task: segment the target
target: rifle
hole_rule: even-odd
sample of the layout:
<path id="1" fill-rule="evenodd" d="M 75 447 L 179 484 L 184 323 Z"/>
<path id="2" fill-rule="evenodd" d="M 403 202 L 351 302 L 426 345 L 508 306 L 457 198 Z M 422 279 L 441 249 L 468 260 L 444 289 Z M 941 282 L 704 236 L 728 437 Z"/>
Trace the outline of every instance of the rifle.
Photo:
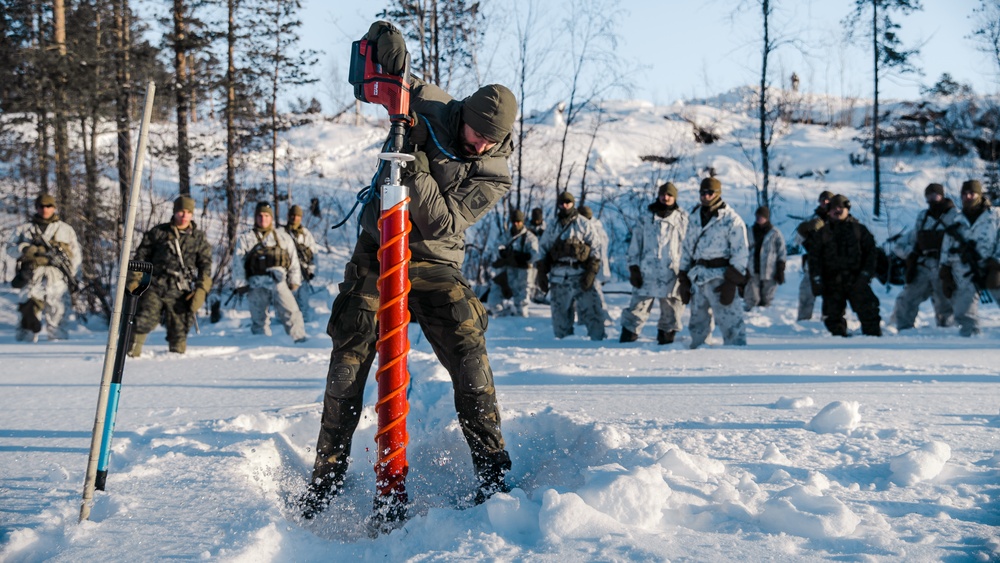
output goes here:
<path id="1" fill-rule="evenodd" d="M 179 233 L 177 237 L 173 239 L 173 244 L 170 245 L 177 257 L 180 265 L 181 271 L 173 270 L 168 270 L 166 273 L 175 279 L 177 289 L 186 295 L 193 295 L 197 288 L 197 274 L 193 271 L 193 267 L 186 264 L 180 246 Z M 196 311 L 190 311 L 197 334 L 200 334 L 200 328 Z"/>
<path id="2" fill-rule="evenodd" d="M 980 302 L 986 304 L 994 301 L 991 294 L 985 287 L 985 282 L 987 274 L 981 264 L 982 257 L 976 248 L 976 242 L 969 240 L 959 233 L 960 224 L 954 223 L 944 230 L 958 243 L 957 252 L 961 261 L 969 267 L 969 276 L 976 290 L 979 294 Z M 949 251 L 956 254 L 955 249 Z"/>
<path id="3" fill-rule="evenodd" d="M 59 244 L 54 245 L 45 239 L 39 230 L 33 242 L 39 242 L 42 247 L 46 249 L 46 254 L 49 259 L 49 265 L 54 267 L 62 273 L 66 280 L 71 296 L 80 290 L 79 284 L 74 275 L 72 266 L 69 258 L 65 253 Z"/>

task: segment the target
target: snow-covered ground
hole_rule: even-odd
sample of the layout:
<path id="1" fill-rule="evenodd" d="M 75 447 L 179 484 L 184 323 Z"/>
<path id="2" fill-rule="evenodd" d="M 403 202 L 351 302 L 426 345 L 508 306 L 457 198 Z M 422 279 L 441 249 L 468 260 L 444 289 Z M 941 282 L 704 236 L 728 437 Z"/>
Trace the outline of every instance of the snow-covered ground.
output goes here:
<path id="1" fill-rule="evenodd" d="M 127 362 L 107 492 L 98 491 L 90 522 L 77 521 L 107 333 L 78 325 L 70 340 L 27 345 L 13 342 L 13 294 L 0 292 L 0 351 L 4 364 L 0 405 L 0 561 L 42 561 L 202 559 L 232 561 L 463 560 L 599 561 L 730 560 L 990 561 L 1000 559 L 1000 415 L 1000 310 L 984 306 L 984 335 L 963 340 L 954 329 L 929 328 L 930 311 L 921 312 L 922 327 L 901 335 L 890 328 L 884 338 L 828 336 L 818 320 L 794 323 L 798 272 L 793 269 L 773 308 L 749 314 L 748 347 L 709 346 L 689 351 L 686 332 L 671 346 L 656 346 L 648 324 L 639 343 L 595 342 L 580 336 L 554 340 L 546 307 L 532 305 L 529 318 L 494 318 L 487 333 L 516 489 L 475 507 L 469 501 L 475 485 L 468 453 L 455 418 L 449 380 L 415 325 L 410 333 L 413 344 L 408 491 L 413 502 L 408 523 L 391 534 L 370 538 L 365 524 L 374 496 L 373 412 L 369 406 L 358 433 L 347 489 L 320 518 L 302 523 L 286 502 L 304 487 L 310 468 L 329 351 L 324 329 L 329 302 L 325 290 L 316 293 L 310 342 L 296 346 L 279 330 L 273 338 L 250 336 L 248 315 L 242 309 L 191 337 L 187 356 L 169 355 L 160 329 L 151 336 L 145 356 Z M 617 319 L 627 295 L 608 293 L 612 316 Z M 885 319 L 896 295 L 878 288 Z"/>

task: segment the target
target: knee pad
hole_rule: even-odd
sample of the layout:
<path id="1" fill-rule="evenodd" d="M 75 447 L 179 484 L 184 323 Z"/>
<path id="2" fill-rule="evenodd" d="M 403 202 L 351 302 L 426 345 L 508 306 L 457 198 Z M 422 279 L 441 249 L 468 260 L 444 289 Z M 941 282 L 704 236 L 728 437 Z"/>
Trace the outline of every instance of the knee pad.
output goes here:
<path id="1" fill-rule="evenodd" d="M 458 373 L 458 391 L 465 393 L 480 393 L 492 386 L 492 373 L 487 359 L 485 354 L 471 354 L 461 358 Z"/>
<path id="2" fill-rule="evenodd" d="M 336 362 L 331 364 L 328 374 L 326 393 L 333 398 L 341 400 L 351 398 L 357 395 L 360 388 L 358 382 L 358 377 L 359 365 L 340 362 Z"/>

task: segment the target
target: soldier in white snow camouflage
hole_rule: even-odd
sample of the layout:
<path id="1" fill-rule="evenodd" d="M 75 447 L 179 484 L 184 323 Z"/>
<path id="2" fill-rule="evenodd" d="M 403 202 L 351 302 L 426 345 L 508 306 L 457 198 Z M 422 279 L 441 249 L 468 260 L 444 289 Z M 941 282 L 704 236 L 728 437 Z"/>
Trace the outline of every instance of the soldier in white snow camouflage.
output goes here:
<path id="1" fill-rule="evenodd" d="M 529 276 L 533 270 L 533 264 L 540 259 L 538 240 L 532 232 L 525 228 L 523 211 L 516 210 L 511 213 L 509 235 L 498 249 L 496 257 L 492 264 L 494 275 L 487 303 L 487 311 L 494 316 L 513 315 L 527 317 L 527 308 L 529 301 Z M 509 310 L 504 307 L 505 299 L 511 300 Z"/>
<path id="2" fill-rule="evenodd" d="M 963 182 L 961 190 L 962 212 L 944 237 L 942 244 L 943 264 L 939 269 L 945 295 L 951 298 L 956 321 L 959 325 L 961 336 L 971 336 L 979 333 L 978 308 L 980 290 L 990 291 L 994 300 L 1000 299 L 1000 209 L 992 207 L 988 198 L 984 196 L 981 183 L 975 180 Z"/>
<path id="3" fill-rule="evenodd" d="M 686 304 L 690 302 L 691 314 L 688 327 L 692 338 L 690 347 L 694 349 L 704 343 L 712 330 L 713 321 L 719 325 L 725 345 L 746 345 L 746 334 L 741 299 L 737 299 L 737 294 L 747 281 L 748 248 L 745 224 L 738 214 L 724 203 L 721 198 L 722 186 L 716 178 L 706 178 L 701 183 L 699 192 L 700 204 L 692 212 L 684 242 L 678 278 L 680 296 Z"/>
<path id="4" fill-rule="evenodd" d="M 592 340 L 603 340 L 606 336 L 604 324 L 605 316 L 595 284 L 603 260 L 593 224 L 580 215 L 574 206 L 575 198 L 568 192 L 562 192 L 558 198 L 559 210 L 557 223 L 547 229 L 540 242 L 540 252 L 542 259 L 537 263 L 539 288 L 544 291 L 550 290 L 550 305 L 554 335 L 559 339 L 573 334 L 574 307 Z"/>
<path id="5" fill-rule="evenodd" d="M 688 226 L 688 215 L 676 204 L 677 188 L 669 182 L 659 187 L 656 201 L 650 204 L 633 229 L 627 257 L 631 284 L 633 288 L 630 305 L 622 312 L 622 327 L 620 342 L 631 342 L 636 340 L 650 314 L 654 302 L 659 301 L 660 317 L 657 326 L 657 343 L 662 344 L 672 343 L 677 332 L 681 330 L 681 317 L 684 307 L 678 292 L 676 283 L 681 257 L 683 242 Z"/>
<path id="6" fill-rule="evenodd" d="M 953 202 L 944 196 L 944 186 L 932 182 L 925 190 L 925 197 L 929 207 L 918 214 L 914 228 L 897 245 L 895 253 L 906 260 L 906 285 L 897 298 L 892 316 L 899 331 L 913 328 L 921 303 L 930 298 L 934 308 L 937 327 L 951 326 L 955 320 L 950 298 L 945 296 L 940 278 L 941 248 L 946 229 L 957 221 L 959 213 Z"/>
<path id="7" fill-rule="evenodd" d="M 761 206 L 755 213 L 755 222 L 749 230 L 749 270 L 750 278 L 744 293 L 745 310 L 749 312 L 754 306 L 766 307 L 773 303 L 777 287 L 785 282 L 785 266 L 787 258 L 787 251 L 784 238 L 779 229 L 774 228 L 770 221 L 770 211 L 768 207 Z"/>

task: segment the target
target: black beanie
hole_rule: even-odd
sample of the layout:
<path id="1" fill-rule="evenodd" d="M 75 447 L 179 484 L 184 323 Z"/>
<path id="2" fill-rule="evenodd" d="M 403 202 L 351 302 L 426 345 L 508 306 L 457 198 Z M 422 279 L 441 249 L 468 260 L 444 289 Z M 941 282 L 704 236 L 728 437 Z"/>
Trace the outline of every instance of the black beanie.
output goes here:
<path id="1" fill-rule="evenodd" d="M 520 209 L 512 211 L 509 219 L 511 223 L 518 222 L 524 223 L 525 218 L 525 214 Z"/>
<path id="2" fill-rule="evenodd" d="M 845 196 L 838 194 L 830 198 L 828 209 L 832 209 L 834 207 L 841 207 L 849 210 L 851 207 L 851 203 L 849 199 Z"/>
<path id="3" fill-rule="evenodd" d="M 542 222 L 544 219 L 544 212 L 541 207 L 537 207 L 532 209 L 531 214 L 531 218 L 533 222 Z"/>
<path id="4" fill-rule="evenodd" d="M 504 86 L 497 84 L 491 84 L 483 87 L 464 100 L 462 115 L 463 121 L 478 133 L 495 143 L 503 140 L 511 131 L 517 112 L 517 103 L 514 94 Z"/>
<path id="5" fill-rule="evenodd" d="M 945 192 L 943 185 L 936 183 L 930 183 L 925 189 L 925 196 L 932 194 L 937 194 L 943 197 Z"/>
<path id="6" fill-rule="evenodd" d="M 757 217 L 763 217 L 769 221 L 770 219 L 770 212 L 769 208 L 765 206 L 761 206 L 756 210 L 755 215 Z"/>
<path id="7" fill-rule="evenodd" d="M 575 198 L 569 191 L 565 191 L 560 193 L 557 199 L 557 203 L 575 203 Z"/>

